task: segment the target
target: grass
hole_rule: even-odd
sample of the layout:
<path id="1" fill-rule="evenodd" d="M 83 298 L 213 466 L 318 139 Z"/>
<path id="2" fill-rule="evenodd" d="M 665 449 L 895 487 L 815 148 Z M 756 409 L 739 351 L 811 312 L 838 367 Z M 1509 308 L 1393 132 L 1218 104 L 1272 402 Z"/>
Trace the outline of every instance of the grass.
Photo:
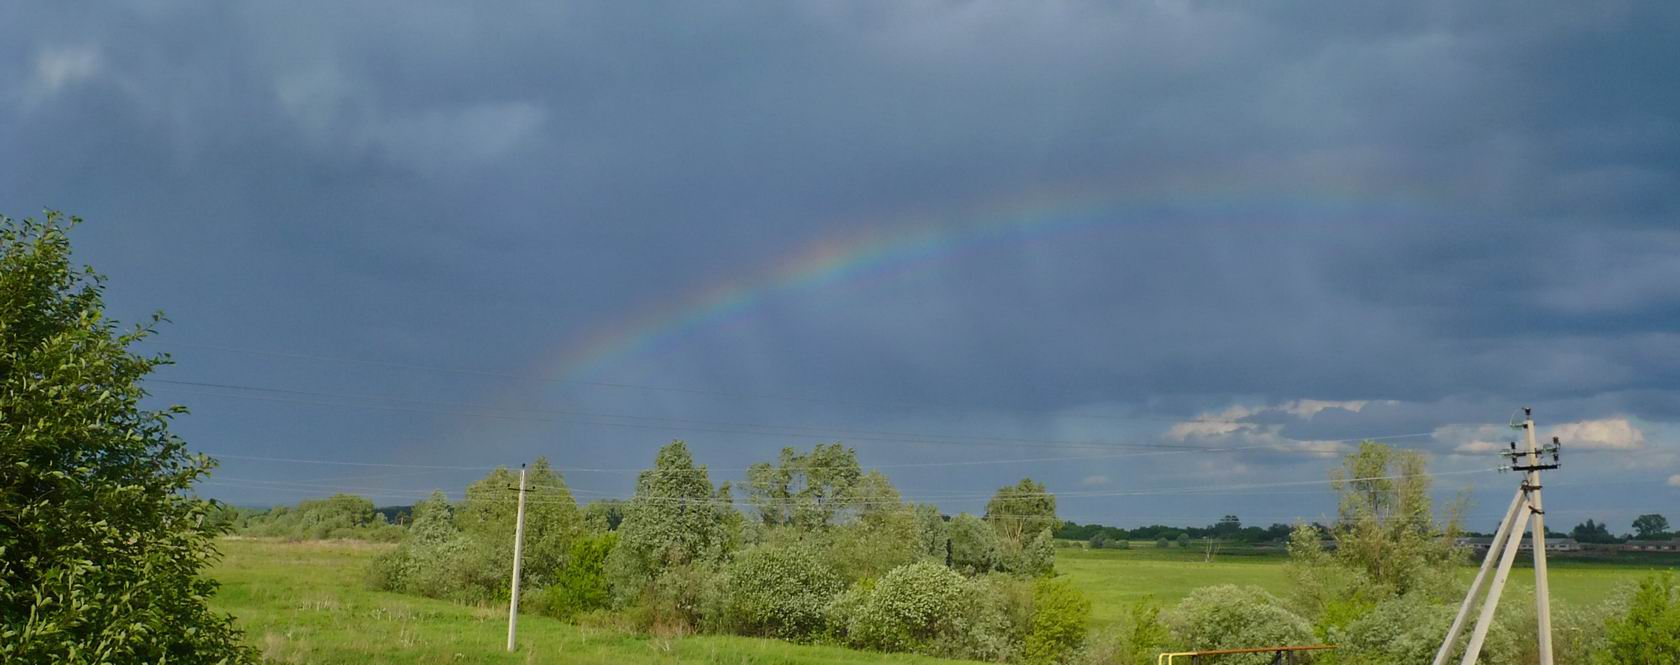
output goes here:
<path id="1" fill-rule="evenodd" d="M 839 664 L 854 663 L 947 663 L 951 661 L 730 636 L 694 636 L 666 638 L 571 625 L 546 617 L 522 613 L 519 620 L 519 652 L 506 653 L 506 607 L 478 607 L 368 590 L 362 581 L 368 560 L 388 546 L 346 541 L 286 543 L 277 541 L 229 539 L 219 542 L 224 558 L 210 573 L 223 584 L 212 604 L 218 610 L 232 613 L 266 662 L 285 663 L 619 663 Z"/>
<path id="2" fill-rule="evenodd" d="M 1291 581 L 1283 565 L 1288 558 L 1280 551 L 1231 549 L 1218 553 L 1212 562 L 1204 562 L 1205 553 L 1197 548 L 1158 548 L 1152 543 L 1133 543 L 1132 549 L 1102 549 L 1058 548 L 1057 571 L 1068 576 L 1093 602 L 1093 623 L 1099 627 L 1115 623 L 1128 614 L 1133 603 L 1149 595 L 1164 606 L 1171 606 L 1199 587 L 1222 584 L 1255 585 L 1277 594 L 1287 593 Z M 1583 606 L 1604 601 L 1617 593 L 1618 589 L 1658 570 L 1673 570 L 1680 561 L 1668 556 L 1624 555 L 1616 560 L 1551 557 L 1549 568 L 1550 591 L 1556 605 Z M 1514 570 L 1503 598 L 1527 601 L 1533 596 L 1533 575 L 1525 556 Z M 1466 583 L 1475 570 L 1467 567 L 1465 573 Z"/>
<path id="3" fill-rule="evenodd" d="M 950 661 L 729 636 L 656 637 L 606 628 L 576 626 L 545 617 L 525 614 L 519 620 L 520 651 L 506 654 L 506 606 L 480 607 L 368 590 L 362 580 L 369 559 L 391 545 L 341 541 L 288 543 L 279 541 L 229 539 L 220 542 L 225 558 L 211 573 L 223 584 L 213 603 L 217 609 L 235 614 L 248 639 L 269 662 L 292 663 L 739 663 L 843 664 L 848 663 L 934 663 Z M 1231 549 L 1204 563 L 1204 553 L 1194 548 L 1158 549 L 1150 542 L 1124 550 L 1057 549 L 1057 568 L 1093 601 L 1093 624 L 1099 628 L 1119 621 L 1137 600 L 1149 595 L 1169 607 L 1198 587 L 1221 584 L 1256 585 L 1282 595 L 1289 584 L 1282 553 Z M 1656 556 L 1597 560 L 1554 558 L 1549 572 L 1553 594 L 1560 605 L 1597 603 L 1655 570 L 1672 570 L 1680 560 Z M 1515 573 L 1504 598 L 1525 602 L 1532 597 L 1532 575 L 1526 567 Z"/>

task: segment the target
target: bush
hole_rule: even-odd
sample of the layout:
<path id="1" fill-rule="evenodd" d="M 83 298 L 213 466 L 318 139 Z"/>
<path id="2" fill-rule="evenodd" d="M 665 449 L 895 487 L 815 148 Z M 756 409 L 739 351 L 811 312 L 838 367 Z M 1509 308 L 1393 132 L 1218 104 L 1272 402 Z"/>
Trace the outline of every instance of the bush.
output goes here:
<path id="1" fill-rule="evenodd" d="M 1031 663 L 1066 663 L 1085 641 L 1091 612 L 1091 602 L 1065 579 L 1041 578 L 1034 582 L 1030 629 L 1025 640 L 1026 660 Z"/>
<path id="2" fill-rule="evenodd" d="M 1190 649 L 1213 649 L 1308 644 L 1313 641 L 1313 633 L 1307 621 L 1284 608 L 1280 599 L 1257 587 L 1240 587 L 1232 585 L 1199 588 L 1178 604 L 1168 616 L 1167 623 L 1176 643 Z M 1270 655 L 1241 655 L 1228 657 L 1228 663 L 1262 665 L 1269 662 Z"/>
<path id="3" fill-rule="evenodd" d="M 532 599 L 531 609 L 539 613 L 564 619 L 572 618 L 578 614 L 607 607 L 611 599 L 605 573 L 605 561 L 616 541 L 616 534 L 609 532 L 576 538 L 571 542 L 564 565 L 553 577 L 553 581 Z"/>
<path id="4" fill-rule="evenodd" d="M 1170 543 L 1168 539 L 1164 537 L 1157 539 L 1156 546 L 1158 548 L 1165 549 L 1170 547 Z"/>
<path id="5" fill-rule="evenodd" d="M 1133 604 L 1128 615 L 1117 625 L 1090 638 L 1086 648 L 1078 661 L 1092 665 L 1148 665 L 1156 662 L 1156 655 L 1169 641 L 1168 631 L 1160 618 L 1160 609 L 1152 597 L 1146 597 Z"/>
<path id="6" fill-rule="evenodd" d="M 845 587 L 838 576 L 812 551 L 805 547 L 762 545 L 744 551 L 729 565 L 723 595 L 721 623 L 726 629 L 737 634 L 798 640 L 806 640 L 820 633 L 824 627 L 827 608 Z"/>
<path id="7" fill-rule="evenodd" d="M 1630 602 L 1626 615 L 1607 622 L 1608 651 L 1600 657 L 1600 663 L 1680 663 L 1680 585 L 1671 571 L 1643 579 Z"/>
<path id="8" fill-rule="evenodd" d="M 885 651 L 929 651 L 934 640 L 957 629 L 955 619 L 962 614 L 968 585 L 963 577 L 949 568 L 932 563 L 920 562 L 893 569 L 866 591 L 855 589 L 837 600 L 846 639 L 851 645 Z"/>

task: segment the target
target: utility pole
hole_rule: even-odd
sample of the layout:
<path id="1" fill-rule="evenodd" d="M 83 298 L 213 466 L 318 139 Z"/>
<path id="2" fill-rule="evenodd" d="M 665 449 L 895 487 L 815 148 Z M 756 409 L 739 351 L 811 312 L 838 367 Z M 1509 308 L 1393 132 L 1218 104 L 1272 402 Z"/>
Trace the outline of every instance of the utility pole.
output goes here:
<path id="1" fill-rule="evenodd" d="M 526 468 L 522 463 L 518 492 L 516 524 L 512 571 L 507 643 L 507 652 L 516 651 L 516 629 L 520 590 L 520 581 L 523 537 L 525 518 Z"/>
<path id="2" fill-rule="evenodd" d="M 1475 601 L 1488 571 L 1497 557 L 1499 563 L 1461 661 L 1461 665 L 1474 665 L 1478 658 L 1525 530 L 1532 519 L 1532 542 L 1536 583 L 1539 665 L 1553 665 L 1545 543 L 1544 509 L 1541 499 L 1540 470 L 1559 468 L 1561 445 L 1555 436 L 1549 446 L 1536 446 L 1532 410 L 1524 407 L 1524 421 L 1520 424 L 1513 422 L 1511 426 L 1524 431 L 1525 447 L 1519 451 L 1514 440 L 1505 454 L 1511 461 L 1510 469 L 1524 472 L 1523 481 L 1489 545 L 1487 554 L 1434 660 L 1434 665 L 1445 665 Z M 1546 463 L 1540 456 L 1550 453 L 1551 463 Z"/>

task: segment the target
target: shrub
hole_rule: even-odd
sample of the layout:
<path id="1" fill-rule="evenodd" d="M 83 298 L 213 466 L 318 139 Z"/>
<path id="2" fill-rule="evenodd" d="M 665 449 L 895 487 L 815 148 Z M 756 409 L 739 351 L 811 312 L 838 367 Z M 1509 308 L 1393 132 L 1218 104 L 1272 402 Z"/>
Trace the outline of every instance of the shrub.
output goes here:
<path id="1" fill-rule="evenodd" d="M 605 573 L 605 561 L 616 541 L 615 533 L 607 532 L 576 538 L 570 544 L 564 566 L 554 575 L 551 583 L 536 595 L 531 606 L 533 611 L 567 620 L 581 613 L 606 608 L 611 599 Z"/>
<path id="2" fill-rule="evenodd" d="M 747 635 L 804 640 L 817 635 L 823 628 L 827 608 L 844 587 L 840 579 L 816 553 L 805 547 L 764 545 L 745 550 L 729 565 L 723 598 L 721 622 L 729 631 Z"/>
<path id="3" fill-rule="evenodd" d="M 1099 533 L 1092 536 L 1089 541 L 1089 549 L 1102 549 L 1105 545 L 1107 540 L 1105 534 Z"/>
<path id="4" fill-rule="evenodd" d="M 1160 609 L 1152 597 L 1146 597 L 1134 603 L 1129 612 L 1115 627 L 1091 637 L 1079 661 L 1092 665 L 1148 665 L 1155 662 L 1156 655 L 1169 641 L 1168 631 L 1160 618 Z"/>
<path id="5" fill-rule="evenodd" d="M 865 592 L 852 592 L 838 600 L 844 607 L 845 634 L 847 641 L 855 646 L 886 651 L 929 651 L 933 640 L 956 629 L 955 619 L 962 614 L 968 585 L 962 576 L 946 567 L 921 561 L 893 569 Z"/>
<path id="6" fill-rule="evenodd" d="M 1170 543 L 1168 539 L 1164 537 L 1157 539 L 1156 544 L 1157 548 L 1165 549 L 1170 547 Z"/>
<path id="7" fill-rule="evenodd" d="M 1279 645 L 1309 644 L 1314 638 L 1309 622 L 1283 607 L 1280 599 L 1257 587 L 1240 587 L 1232 585 L 1199 588 L 1178 604 L 1168 616 L 1167 624 L 1176 642 L 1190 649 L 1240 648 Z M 1270 656 L 1242 655 L 1229 657 L 1228 663 L 1259 665 L 1269 662 Z"/>
<path id="8" fill-rule="evenodd" d="M 1091 602 L 1065 579 L 1039 578 L 1033 585 L 1031 624 L 1025 640 L 1025 654 L 1029 663 L 1059 663 L 1068 661 L 1084 643 L 1091 612 Z"/>
<path id="9" fill-rule="evenodd" d="M 1626 614 L 1607 623 L 1608 652 L 1601 655 L 1600 663 L 1680 663 L 1680 585 L 1671 571 L 1643 579 L 1631 600 Z"/>

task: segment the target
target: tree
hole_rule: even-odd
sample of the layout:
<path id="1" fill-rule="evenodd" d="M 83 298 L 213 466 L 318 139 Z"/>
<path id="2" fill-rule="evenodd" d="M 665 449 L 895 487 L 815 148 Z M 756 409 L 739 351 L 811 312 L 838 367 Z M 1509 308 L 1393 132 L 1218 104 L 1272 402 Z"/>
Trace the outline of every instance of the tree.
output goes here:
<path id="1" fill-rule="evenodd" d="M 1680 584 L 1671 571 L 1642 580 L 1624 617 L 1612 620 L 1607 625 L 1609 653 L 1601 655 L 1600 663 L 1680 663 Z"/>
<path id="2" fill-rule="evenodd" d="M 1001 557 L 999 549 L 997 532 L 981 520 L 964 512 L 952 520 L 949 525 L 950 550 L 950 564 L 952 568 L 969 575 L 981 574 L 998 569 Z"/>
<path id="3" fill-rule="evenodd" d="M 1451 576 L 1437 574 L 1457 564 L 1460 554 L 1453 541 L 1459 531 L 1456 513 L 1443 524 L 1436 524 L 1429 493 L 1430 481 L 1423 456 L 1415 451 L 1402 451 L 1368 440 L 1346 458 L 1342 468 L 1331 472 L 1332 486 L 1339 494 L 1339 521 L 1332 531 L 1337 546 L 1335 556 L 1339 563 L 1362 572 L 1375 587 L 1403 594 L 1423 583 L 1437 583 Z"/>
<path id="4" fill-rule="evenodd" d="M 1638 539 L 1661 539 L 1668 536 L 1669 524 L 1665 517 L 1659 514 L 1644 514 L 1636 518 L 1632 524 Z"/>
<path id="5" fill-rule="evenodd" d="M 526 509 L 522 575 L 532 588 L 543 586 L 564 566 L 571 543 L 584 531 L 582 516 L 562 476 L 554 470 L 546 457 L 538 457 L 526 471 Z M 483 566 L 487 590 L 500 599 L 509 591 L 503 581 L 511 576 L 513 542 L 517 519 L 519 475 L 517 471 L 499 467 L 467 487 L 465 499 L 454 515 L 457 525 L 487 558 Z"/>
<path id="6" fill-rule="evenodd" d="M 1235 536 L 1242 528 L 1240 519 L 1235 515 L 1224 515 L 1215 525 L 1209 528 L 1213 536 L 1223 538 L 1230 538 Z"/>
<path id="7" fill-rule="evenodd" d="M 727 542 L 729 514 L 736 512 L 726 501 L 727 487 L 714 489 L 705 466 L 696 466 L 685 442 L 675 440 L 658 451 L 654 468 L 639 473 L 635 494 L 625 507 L 623 520 L 618 528 L 619 540 L 607 560 L 608 577 L 616 600 L 622 604 L 636 599 L 646 592 L 660 575 L 693 564 L 715 563 L 723 557 Z"/>
<path id="8" fill-rule="evenodd" d="M 1223 585 L 1196 589 L 1168 614 L 1167 624 L 1179 644 L 1194 649 L 1215 649 L 1312 643 L 1313 634 L 1307 621 L 1284 608 L 1280 600 L 1260 588 Z M 1226 656 L 1221 662 L 1239 664 L 1270 662 L 1271 654 Z"/>
<path id="9" fill-rule="evenodd" d="M 1577 525 L 1570 531 L 1570 536 L 1579 542 L 1588 543 L 1614 543 L 1617 539 L 1609 532 L 1606 523 L 1597 523 L 1590 518 L 1586 522 Z"/>
<path id="10" fill-rule="evenodd" d="M 1056 500 L 1054 495 L 1048 492 L 1045 485 L 1024 477 L 1018 484 L 1001 487 L 987 504 L 985 518 L 1006 542 L 1021 546 L 1029 539 L 1045 529 L 1054 529 L 1062 523 L 1056 516 Z"/>
<path id="11" fill-rule="evenodd" d="M 835 522 L 837 516 L 845 509 L 868 505 L 873 499 L 855 488 L 863 476 L 857 460 L 855 450 L 834 444 L 816 444 L 810 453 L 802 454 L 790 447 L 783 448 L 777 464 L 757 463 L 748 468 L 746 501 L 754 507 L 765 524 L 771 526 L 794 526 L 808 531 L 826 528 Z"/>
<path id="12" fill-rule="evenodd" d="M 102 275 L 72 266 L 68 230 L 80 221 L 49 211 L 44 221 L 0 219 L 0 662 L 159 662 L 190 663 L 251 660 L 229 616 L 210 611 L 206 603 L 218 585 L 199 574 L 216 555 L 213 539 L 224 528 L 208 518 L 214 504 L 191 495 L 192 486 L 214 467 L 211 458 L 191 453 L 169 425 L 185 408 L 144 409 L 142 380 L 169 357 L 136 355 L 129 347 L 152 335 L 163 316 L 124 331 L 104 314 Z"/>

